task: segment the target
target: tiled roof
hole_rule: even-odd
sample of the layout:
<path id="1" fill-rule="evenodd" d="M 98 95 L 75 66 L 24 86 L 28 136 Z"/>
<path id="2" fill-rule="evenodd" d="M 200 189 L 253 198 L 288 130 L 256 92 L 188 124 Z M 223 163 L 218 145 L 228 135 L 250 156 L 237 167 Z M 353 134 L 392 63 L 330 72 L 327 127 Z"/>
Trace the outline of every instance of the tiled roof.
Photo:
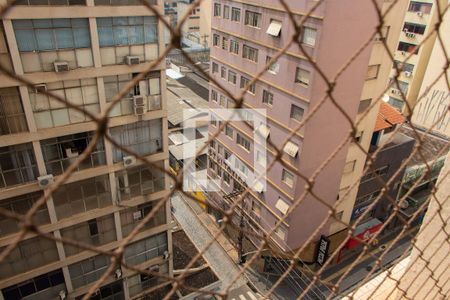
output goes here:
<path id="1" fill-rule="evenodd" d="M 375 127 L 374 132 L 382 130 L 388 128 L 392 127 L 393 125 L 400 124 L 404 123 L 406 119 L 405 118 L 402 114 L 393 107 L 385 102 L 381 102 L 380 109 L 377 118 Z"/>

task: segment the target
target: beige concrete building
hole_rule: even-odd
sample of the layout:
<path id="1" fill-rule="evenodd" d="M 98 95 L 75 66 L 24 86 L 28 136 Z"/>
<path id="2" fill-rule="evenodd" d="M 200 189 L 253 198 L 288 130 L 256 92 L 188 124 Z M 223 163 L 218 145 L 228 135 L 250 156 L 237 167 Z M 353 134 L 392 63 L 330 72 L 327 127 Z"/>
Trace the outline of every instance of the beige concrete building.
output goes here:
<path id="1" fill-rule="evenodd" d="M 184 25 L 182 30 L 185 36 L 185 38 L 202 45 L 206 48 L 209 47 L 209 43 L 211 30 L 211 1 L 202 1 L 200 5 L 191 12 L 189 16 Z M 187 0 L 177 1 L 177 19 L 180 20 L 187 12 L 190 8 L 192 1 Z"/>
<path id="2" fill-rule="evenodd" d="M 145 63 L 155 59 L 164 48 L 162 25 L 152 13 L 137 1 L 93 0 L 43 1 L 26 0 L 17 2 L 2 21 L 0 45 L 0 62 L 10 70 L 32 82 L 34 87 L 28 87 L 1 74 L 0 81 L 0 206 L 17 213 L 25 213 L 49 185 L 60 176 L 86 147 L 93 135 L 97 125 L 84 114 L 70 108 L 41 93 L 47 90 L 94 114 L 104 111 L 115 94 L 130 80 L 145 68 Z M 89 243 L 103 250 L 113 250 L 167 192 L 168 182 L 163 173 L 148 167 L 102 139 L 97 144 L 95 149 L 70 178 L 36 214 L 35 221 L 44 232 Z M 9 256 L 0 263 L 0 299 L 79 299 L 106 270 L 110 262 L 108 257 L 42 238 L 28 233 Z M 168 169 L 168 152 L 165 84 L 164 63 L 155 68 L 116 105 L 111 113 L 108 131 L 116 141 Z M 171 219 L 168 202 L 126 248 L 124 258 L 130 264 L 165 274 L 172 274 Z M 95 299 L 129 299 L 160 282 L 158 278 L 140 275 L 125 269 L 118 269 L 95 294 Z M 0 217 L 0 251 L 17 238 L 21 226 L 16 221 Z M 162 13 L 162 1 L 150 1 Z"/>
<path id="3" fill-rule="evenodd" d="M 438 42 L 436 42 L 431 53 L 431 57 L 426 70 L 420 90 L 419 95 L 424 95 L 423 99 L 417 103 L 412 116 L 412 123 L 417 126 L 427 129 L 431 128 L 434 133 L 450 138 L 450 114 L 448 110 L 450 103 L 450 93 L 449 89 L 450 83 L 447 79 L 450 75 L 450 71 L 447 70 L 447 76 L 440 76 L 446 66 L 447 62 L 447 57 L 442 48 L 442 45 Z M 450 18 L 448 12 L 444 17 L 443 22 L 441 25 L 440 34 L 444 43 L 445 50 L 448 55 L 450 48 Z M 431 83 L 434 83 L 440 75 L 439 79 L 430 90 Z"/>
<path id="4" fill-rule="evenodd" d="M 405 96 L 407 101 L 412 108 L 415 106 L 426 70 L 429 69 L 428 64 L 433 46 L 436 40 L 436 34 L 433 33 L 435 29 L 435 25 L 438 19 L 437 1 L 443 10 L 447 4 L 447 0 L 415 0 L 409 2 L 402 26 L 402 30 L 398 40 L 394 54 L 395 62 L 401 72 L 398 78 L 399 84 L 398 88 L 394 81 L 390 80 L 390 87 L 388 91 L 389 103 L 407 115 L 411 114 L 403 101 L 401 91 Z M 391 74 L 391 79 L 395 74 L 394 68 Z M 430 35 L 426 40 L 424 39 Z"/>
<path id="5" fill-rule="evenodd" d="M 347 194 L 339 206 L 337 211 L 343 211 L 343 220 L 350 221 L 358 190 L 358 184 L 354 185 L 362 177 L 366 161 L 366 155 L 355 143 L 358 141 L 361 147 L 367 152 L 371 153 L 376 149 L 371 144 L 378 145 L 377 141 L 372 141 L 372 135 L 376 124 L 376 120 L 379 112 L 380 98 L 386 87 L 386 81 L 391 71 L 391 60 L 381 41 L 385 41 L 388 46 L 390 53 L 394 53 L 400 32 L 403 18 L 406 9 L 407 1 L 405 0 L 397 3 L 384 18 L 384 26 L 382 29 L 384 36 L 376 36 L 374 39 L 374 44 L 370 55 L 367 79 L 364 83 L 361 95 L 361 100 L 356 121 L 358 131 L 356 140 L 352 142 L 348 150 L 346 161 L 346 166 L 342 174 L 339 191 L 339 198 L 342 199 L 343 195 Z M 331 227 L 331 232 L 336 232 L 344 228 L 343 224 L 336 223 Z M 381 10 L 386 11 L 392 3 L 389 1 L 385 1 Z M 379 101 L 368 112 L 367 109 L 376 101 Z M 382 140 L 379 145 L 383 145 Z"/>

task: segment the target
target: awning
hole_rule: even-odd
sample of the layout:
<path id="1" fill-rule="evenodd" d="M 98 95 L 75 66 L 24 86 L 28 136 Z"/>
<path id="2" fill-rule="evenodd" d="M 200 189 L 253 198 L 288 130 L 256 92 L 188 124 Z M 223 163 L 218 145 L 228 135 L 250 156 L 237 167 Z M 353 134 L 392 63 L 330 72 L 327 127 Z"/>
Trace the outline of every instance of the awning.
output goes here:
<path id="1" fill-rule="evenodd" d="M 267 139 L 269 137 L 270 131 L 269 127 L 265 126 L 267 125 L 262 124 L 256 129 L 257 133 L 261 135 L 264 139 Z"/>
<path id="2" fill-rule="evenodd" d="M 268 28 L 266 33 L 271 35 L 277 37 L 280 35 L 282 24 L 281 22 L 274 20 L 272 20 Z"/>
<path id="3" fill-rule="evenodd" d="M 169 146 L 169 151 L 175 158 L 176 159 L 180 161 L 184 159 L 188 159 L 194 157 L 197 152 L 204 146 L 207 140 L 207 138 L 201 138 L 203 139 L 199 139 L 192 141 L 190 141 L 187 143 L 179 145 L 173 145 Z M 187 155 L 187 153 L 184 153 L 184 147 L 193 147 L 191 148 L 192 150 L 195 146 L 195 153 L 192 153 L 192 155 Z M 197 158 L 199 156 L 207 153 L 207 147 L 201 151 L 202 152 L 197 155 Z"/>
<path id="4" fill-rule="evenodd" d="M 285 215 L 289 208 L 289 205 L 280 198 L 279 198 L 275 206 L 275 207 Z"/>
<path id="5" fill-rule="evenodd" d="M 175 132 L 168 135 L 169 139 L 174 143 L 172 144 L 178 145 L 183 144 L 189 142 L 189 140 L 180 132 Z"/>
<path id="6" fill-rule="evenodd" d="M 264 185 L 260 182 L 258 181 L 254 184 L 253 189 L 259 193 L 262 193 L 264 188 Z"/>
<path id="7" fill-rule="evenodd" d="M 295 144 L 289 141 L 288 141 L 284 148 L 283 149 L 284 152 L 290 156 L 294 158 L 297 156 L 299 148 L 298 145 Z"/>

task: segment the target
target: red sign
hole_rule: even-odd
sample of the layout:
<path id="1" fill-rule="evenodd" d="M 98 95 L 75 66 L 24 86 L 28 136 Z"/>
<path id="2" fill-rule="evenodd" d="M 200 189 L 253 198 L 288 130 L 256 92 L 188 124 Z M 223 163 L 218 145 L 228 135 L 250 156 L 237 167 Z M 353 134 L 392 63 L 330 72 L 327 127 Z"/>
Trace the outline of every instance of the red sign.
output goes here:
<path id="1" fill-rule="evenodd" d="M 350 238 L 346 245 L 346 248 L 351 249 L 359 245 L 360 244 L 360 240 L 365 241 L 369 240 L 375 233 L 379 231 L 383 224 L 379 220 L 375 219 L 379 222 L 370 222 L 371 224 L 366 223 L 361 225 L 356 228 L 355 233 L 357 233 L 358 234 L 354 237 Z M 363 231 L 358 233 L 358 229 L 359 229 Z"/>

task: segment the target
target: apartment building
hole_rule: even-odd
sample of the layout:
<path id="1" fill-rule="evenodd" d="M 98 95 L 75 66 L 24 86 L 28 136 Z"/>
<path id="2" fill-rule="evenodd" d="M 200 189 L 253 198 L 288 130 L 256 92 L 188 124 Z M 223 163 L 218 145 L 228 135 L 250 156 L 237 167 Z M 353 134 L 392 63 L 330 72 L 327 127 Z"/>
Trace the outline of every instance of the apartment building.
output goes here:
<path id="1" fill-rule="evenodd" d="M 429 62 L 420 89 L 419 95 L 424 95 L 423 99 L 418 102 L 411 117 L 411 122 L 416 126 L 426 130 L 431 129 L 432 133 L 448 139 L 450 138 L 450 115 L 448 108 L 450 104 L 449 87 L 450 83 L 448 80 L 449 72 L 447 68 L 447 76 L 440 76 L 446 67 L 448 51 L 450 48 L 450 18 L 448 13 L 445 14 L 441 25 L 440 34 L 443 41 L 446 53 L 444 51 L 441 44 L 438 42 L 435 43 L 431 53 Z M 444 1 L 447 6 L 449 1 Z"/>
<path id="2" fill-rule="evenodd" d="M 412 109 L 417 101 L 425 72 L 428 68 L 428 64 L 432 50 L 436 40 L 435 25 L 439 18 L 438 3 L 442 11 L 447 4 L 447 0 L 418 0 L 416 1 L 410 1 L 404 19 L 396 50 L 394 54 L 395 63 L 400 71 L 398 79 L 398 87 L 392 79 L 388 95 L 389 99 L 388 102 L 406 115 L 411 114 L 404 102 L 402 96 L 402 92 Z M 391 77 L 395 76 L 395 71 L 393 69 Z"/>
<path id="3" fill-rule="evenodd" d="M 337 217 L 346 222 L 350 222 L 357 191 L 357 183 L 363 172 L 366 156 L 355 143 L 368 150 L 378 110 L 378 105 L 371 105 L 383 94 L 392 64 L 380 41 L 385 40 L 392 49 L 397 40 L 407 1 L 399 1 L 384 19 L 383 36 L 377 36 L 347 67 L 337 79 L 333 94 L 339 104 L 353 122 L 358 122 L 358 133 L 351 142 L 345 143 L 338 152 L 333 152 L 348 138 L 351 128 L 349 122 L 330 101 L 326 101 L 284 147 L 282 159 L 288 165 L 310 178 L 320 168 L 320 172 L 314 176 L 314 193 L 328 204 L 333 205 L 339 200 Z M 287 44 L 294 32 L 289 16 L 277 1 L 213 1 L 211 61 L 211 75 L 236 96 L 277 52 Z M 259 132 L 267 137 L 276 145 L 282 145 L 291 130 L 296 128 L 326 96 L 327 85 L 297 44 L 293 44 L 246 93 L 244 108 L 266 108 L 268 127 Z M 378 20 L 372 4 L 367 1 L 326 1 L 317 7 L 304 23 L 300 40 L 303 49 L 331 80 L 373 34 Z M 242 124 L 233 122 L 215 139 L 210 148 L 209 178 L 220 180 L 220 192 L 210 194 L 209 202 L 226 210 L 238 194 L 249 173 L 255 170 L 261 156 L 253 140 L 254 133 Z M 306 182 L 277 162 L 268 173 L 266 189 L 257 184 L 243 204 L 243 211 L 246 227 L 262 234 L 270 232 L 297 199 L 301 198 L 306 189 Z M 328 216 L 328 209 L 309 193 L 275 231 L 271 241 L 274 247 L 285 251 L 299 249 Z M 320 230 L 302 254 L 301 259 L 312 263 L 320 235 L 327 236 L 331 243 L 331 252 L 347 234 L 345 226 L 337 222 L 328 221 Z M 216 85 L 210 84 L 210 108 L 232 107 L 233 103 Z M 287 2 L 298 22 L 316 2 L 308 0 Z M 237 171 L 231 171 L 227 161 L 231 154 L 237 158 L 233 167 Z M 272 162 L 275 151 L 269 146 L 267 150 L 268 162 Z M 377 1 L 384 12 L 392 1 Z M 217 131 L 216 122 L 211 122 L 210 135 Z M 322 169 L 320 165 L 332 155 L 332 159 Z"/>
<path id="4" fill-rule="evenodd" d="M 107 0 L 45 1 L 19 0 L 2 21 L 0 47 L 2 65 L 34 84 L 31 88 L 1 74 L 0 81 L 0 206 L 23 215 L 44 192 L 75 160 L 91 141 L 97 125 L 84 113 L 75 110 L 45 95 L 42 91 L 50 91 L 92 114 L 98 114 L 105 110 L 116 93 L 161 53 L 164 47 L 162 25 L 149 9 L 134 0 L 123 1 Z M 102 138 L 87 159 L 80 164 L 74 175 L 52 195 L 47 203 L 38 210 L 34 220 L 41 230 L 57 237 L 69 238 L 87 243 L 106 251 L 113 251 L 167 192 L 167 177 L 155 168 L 150 168 Z M 43 238 L 34 234 L 27 234 L 7 258 L 0 263 L 0 299 L 80 299 L 110 265 L 109 257 Z M 167 114 L 163 63 L 152 70 L 111 111 L 108 133 L 120 144 L 133 150 L 163 168 L 168 168 Z M 129 264 L 164 274 L 172 274 L 171 219 L 168 202 L 125 249 L 124 259 Z M 95 294 L 94 299 L 129 299 L 137 296 L 160 282 L 157 277 L 145 276 L 118 267 Z M 0 245 L 1 251 L 18 237 L 21 226 L 18 222 L 1 216 L 0 221 Z M 163 6 L 161 1 L 150 1 L 162 14 Z"/>

